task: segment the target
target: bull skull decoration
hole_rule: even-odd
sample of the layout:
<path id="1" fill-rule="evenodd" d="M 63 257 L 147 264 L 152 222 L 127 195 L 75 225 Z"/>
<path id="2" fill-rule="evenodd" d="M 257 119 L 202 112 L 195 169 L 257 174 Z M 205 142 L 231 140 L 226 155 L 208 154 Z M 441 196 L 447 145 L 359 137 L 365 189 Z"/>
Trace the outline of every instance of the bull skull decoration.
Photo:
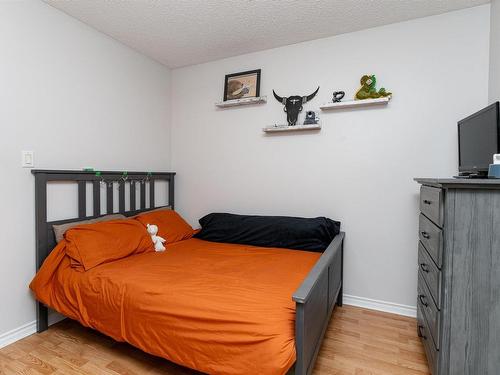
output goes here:
<path id="1" fill-rule="evenodd" d="M 307 96 L 298 96 L 298 95 L 287 97 L 282 97 L 276 94 L 277 93 L 273 90 L 274 97 L 278 101 L 284 105 L 284 110 L 287 114 L 288 125 L 292 126 L 296 125 L 299 113 L 303 110 L 303 105 L 312 99 L 313 99 L 319 90 L 319 85 L 315 92 Z"/>

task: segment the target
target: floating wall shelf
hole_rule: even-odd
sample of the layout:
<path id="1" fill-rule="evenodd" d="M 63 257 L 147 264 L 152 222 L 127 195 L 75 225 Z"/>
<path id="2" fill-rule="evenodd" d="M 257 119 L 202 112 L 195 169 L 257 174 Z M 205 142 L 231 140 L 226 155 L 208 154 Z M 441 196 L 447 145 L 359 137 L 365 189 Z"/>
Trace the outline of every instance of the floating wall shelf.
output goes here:
<path id="1" fill-rule="evenodd" d="M 355 100 L 340 102 L 332 103 L 332 102 L 324 104 L 325 105 L 320 106 L 320 110 L 330 110 L 346 108 L 358 107 L 378 105 L 384 105 L 388 104 L 392 97 L 384 97 L 382 98 L 371 99 L 359 100 Z"/>
<path id="2" fill-rule="evenodd" d="M 318 130 L 322 129 L 320 124 L 315 124 L 313 125 L 298 125 L 292 126 L 284 125 L 272 126 L 261 129 L 266 133 L 285 132 L 305 131 L 310 130 Z"/>
<path id="3" fill-rule="evenodd" d="M 267 101 L 267 97 L 265 96 L 262 96 L 258 97 L 254 97 L 239 99 L 225 101 L 217 103 L 215 103 L 215 106 L 220 108 L 224 108 L 238 106 L 244 105 L 257 104 L 266 103 Z"/>

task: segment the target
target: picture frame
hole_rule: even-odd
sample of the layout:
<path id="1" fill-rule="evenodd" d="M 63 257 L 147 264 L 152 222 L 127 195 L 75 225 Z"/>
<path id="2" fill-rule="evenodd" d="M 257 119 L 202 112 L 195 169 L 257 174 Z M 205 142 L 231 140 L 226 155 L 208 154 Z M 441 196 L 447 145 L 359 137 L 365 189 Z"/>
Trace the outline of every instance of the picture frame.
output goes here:
<path id="1" fill-rule="evenodd" d="M 258 69 L 236 73 L 228 74 L 225 76 L 223 101 L 241 99 L 260 96 L 260 87 L 261 69 Z"/>

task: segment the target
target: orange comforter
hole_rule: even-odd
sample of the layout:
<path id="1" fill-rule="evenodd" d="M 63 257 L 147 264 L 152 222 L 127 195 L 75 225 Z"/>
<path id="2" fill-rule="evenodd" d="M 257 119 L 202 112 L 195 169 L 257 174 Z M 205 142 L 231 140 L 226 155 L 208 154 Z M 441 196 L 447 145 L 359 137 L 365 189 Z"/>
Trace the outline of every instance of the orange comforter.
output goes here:
<path id="1" fill-rule="evenodd" d="M 295 361 L 294 331 L 295 305 L 291 297 L 319 257 L 320 253 L 207 242 L 195 238 L 168 245 L 164 253 L 150 252 L 131 256 L 84 271 L 71 268 L 71 261 L 65 253 L 65 241 L 61 242 L 48 257 L 30 286 L 39 300 L 63 314 L 120 341 L 125 341 L 149 353 L 166 358 L 179 364 L 211 374 L 285 374 Z"/>

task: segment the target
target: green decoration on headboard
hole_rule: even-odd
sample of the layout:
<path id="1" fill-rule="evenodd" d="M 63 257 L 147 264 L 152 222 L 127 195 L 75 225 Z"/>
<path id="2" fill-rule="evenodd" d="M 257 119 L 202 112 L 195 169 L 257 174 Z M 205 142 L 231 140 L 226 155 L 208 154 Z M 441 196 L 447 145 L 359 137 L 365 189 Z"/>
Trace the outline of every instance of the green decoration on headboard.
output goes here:
<path id="1" fill-rule="evenodd" d="M 376 79 L 375 75 L 365 75 L 361 78 L 360 82 L 362 86 L 358 90 L 355 95 L 355 99 L 357 100 L 372 99 L 392 96 L 392 92 L 387 92 L 385 88 L 381 88 L 377 92 L 376 85 Z"/>

